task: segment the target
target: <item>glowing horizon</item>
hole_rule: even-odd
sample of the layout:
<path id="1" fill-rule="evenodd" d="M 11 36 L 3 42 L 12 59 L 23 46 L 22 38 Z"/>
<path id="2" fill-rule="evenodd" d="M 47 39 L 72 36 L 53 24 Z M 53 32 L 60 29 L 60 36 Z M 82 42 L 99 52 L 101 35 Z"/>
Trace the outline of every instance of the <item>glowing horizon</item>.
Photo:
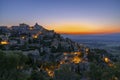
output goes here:
<path id="1" fill-rule="evenodd" d="M 66 24 L 67 23 L 62 24 L 50 25 L 52 26 L 46 25 L 42 25 L 38 23 L 40 25 L 49 30 L 53 30 L 58 33 L 63 34 L 109 34 L 116 33 L 120 33 L 120 27 L 114 28 L 114 26 L 109 25 L 111 26 L 107 26 L 99 25 L 101 26 L 97 27 L 97 25 L 92 24 L 94 25 L 90 25 L 76 24 L 78 23 L 72 24 L 71 23 L 69 24 L 70 23 Z M 8 27 L 14 26 L 18 26 L 20 23 L 17 25 L 9 25 Z M 27 24 L 30 26 L 34 26 L 35 25 L 31 25 Z M 105 29 L 104 27 L 109 27 Z M 2 25 L 5 26 L 7 25 Z"/>
<path id="2" fill-rule="evenodd" d="M 62 24 L 64 25 L 59 24 L 59 25 L 52 26 L 54 25 L 51 26 L 53 27 L 46 26 L 46 28 L 51 30 L 52 29 L 56 31 L 57 33 L 64 34 L 107 34 L 116 33 L 120 33 L 120 29 L 119 24 L 117 28 L 114 28 L 114 24 L 113 26 L 109 25 L 111 26 L 105 25 L 107 26 L 103 25 L 100 25 L 98 28 L 98 25 L 89 25 L 75 24 Z M 117 26 L 116 24 L 115 26 Z M 108 28 L 105 28 L 106 27 Z"/>

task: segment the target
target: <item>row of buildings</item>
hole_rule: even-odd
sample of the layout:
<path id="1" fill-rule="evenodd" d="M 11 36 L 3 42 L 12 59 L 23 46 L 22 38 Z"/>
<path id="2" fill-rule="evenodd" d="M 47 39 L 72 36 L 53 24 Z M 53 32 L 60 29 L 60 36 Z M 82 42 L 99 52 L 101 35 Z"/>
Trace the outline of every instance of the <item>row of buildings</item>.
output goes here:
<path id="1" fill-rule="evenodd" d="M 38 37 L 41 33 L 41 35 L 45 34 L 43 35 L 53 36 L 54 32 L 54 30 L 47 30 L 41 26 L 36 23 L 34 26 L 30 26 L 26 24 L 22 23 L 23 24 L 19 24 L 19 26 L 12 26 L 8 28 L 7 26 L 0 26 L 0 37 L 2 40 L 6 40 L 11 37 L 14 37 L 14 39 L 19 37 L 24 38 L 26 37 L 27 39 L 29 37 L 38 38 Z"/>

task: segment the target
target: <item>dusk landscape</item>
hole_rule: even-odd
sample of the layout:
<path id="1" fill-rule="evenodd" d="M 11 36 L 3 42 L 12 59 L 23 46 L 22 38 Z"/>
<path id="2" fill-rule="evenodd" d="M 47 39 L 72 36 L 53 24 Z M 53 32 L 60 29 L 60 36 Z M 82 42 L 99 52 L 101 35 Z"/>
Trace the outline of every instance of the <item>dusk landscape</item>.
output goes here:
<path id="1" fill-rule="evenodd" d="M 0 0 L 0 80 L 120 80 L 120 22 L 120 0 Z"/>

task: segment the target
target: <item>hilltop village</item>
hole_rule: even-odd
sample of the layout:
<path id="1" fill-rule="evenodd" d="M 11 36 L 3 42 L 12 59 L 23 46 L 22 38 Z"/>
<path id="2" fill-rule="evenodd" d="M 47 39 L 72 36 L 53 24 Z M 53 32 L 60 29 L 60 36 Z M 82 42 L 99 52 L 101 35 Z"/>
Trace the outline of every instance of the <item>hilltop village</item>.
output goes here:
<path id="1" fill-rule="evenodd" d="M 8 70 L 13 71 L 15 70 L 22 74 L 17 75 L 15 79 L 10 78 L 13 80 L 119 80 L 120 78 L 119 74 L 120 69 L 118 68 L 120 65 L 116 65 L 117 62 L 119 62 L 117 57 L 110 54 L 107 51 L 98 49 L 91 49 L 82 44 L 75 42 L 68 38 L 64 38 L 53 30 L 48 30 L 46 29 L 42 26 L 37 24 L 37 22 L 34 26 L 30 26 L 26 24 L 22 23 L 23 24 L 19 24 L 19 26 L 12 26 L 8 28 L 7 26 L 0 26 L 0 47 L 1 51 L 0 52 L 0 56 L 6 57 L 5 61 L 8 57 L 8 55 L 17 56 L 17 60 L 18 59 L 20 59 L 18 63 L 17 61 L 16 64 L 12 65 L 15 69 L 10 68 L 10 70 L 8 67 Z M 5 74 L 4 70 L 3 73 L 0 73 L 1 78 L 0 79 L 5 80 L 3 75 L 10 77 L 14 75 L 9 76 Z M 110 69 L 114 71 L 113 73 L 109 73 L 109 69 Z M 23 79 L 18 75 L 20 75 L 23 74 L 25 75 L 22 75 L 24 79 Z M 2 57 L 3 60 L 2 64 L 5 63 L 3 58 Z M 16 58 L 14 57 L 13 57 L 13 62 Z M 12 64 L 6 64 L 6 65 L 10 66 Z M 113 70 L 115 69 L 116 70 L 117 68 L 117 72 Z M 3 68 L 0 68 L 1 69 L 5 70 Z M 10 63 L 9 61 L 8 59 L 8 63 Z M 22 56 L 22 57 L 19 56 L 23 55 Z M 22 58 L 25 57 L 24 59 Z M 105 79 L 102 78 L 104 77 Z"/>
<path id="2" fill-rule="evenodd" d="M 8 49 L 13 50 L 22 50 L 27 51 L 37 49 L 41 52 L 40 53 L 44 52 L 45 53 L 60 52 L 64 52 L 77 51 L 78 49 L 78 44 L 74 42 L 67 38 L 68 39 L 64 39 L 61 35 L 54 32 L 54 30 L 48 30 L 44 28 L 36 23 L 33 27 L 28 26 L 30 25 L 25 24 L 21 24 L 18 26 L 13 26 L 9 28 L 5 27 L 6 26 L 1 26 L 0 29 L 0 34 L 3 34 L 1 35 L 0 36 L 0 44 L 7 45 L 1 48 L 7 50 L 10 50 Z M 60 47 L 64 49 L 57 50 L 59 49 L 57 48 L 61 48 Z"/>

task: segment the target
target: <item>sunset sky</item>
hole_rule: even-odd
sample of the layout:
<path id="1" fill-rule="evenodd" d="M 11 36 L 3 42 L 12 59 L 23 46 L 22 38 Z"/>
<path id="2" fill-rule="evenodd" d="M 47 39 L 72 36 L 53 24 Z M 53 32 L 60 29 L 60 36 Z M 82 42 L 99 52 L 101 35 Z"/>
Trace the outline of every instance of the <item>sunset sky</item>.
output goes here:
<path id="1" fill-rule="evenodd" d="M 17 25 L 20 23 L 25 23 L 30 25 L 33 26 L 36 22 L 41 25 L 48 29 L 53 29 L 57 32 L 61 33 L 78 34 L 86 34 L 105 33 L 120 33 L 120 0 L 0 0 L 0 26 L 4 25 L 8 26 Z"/>

